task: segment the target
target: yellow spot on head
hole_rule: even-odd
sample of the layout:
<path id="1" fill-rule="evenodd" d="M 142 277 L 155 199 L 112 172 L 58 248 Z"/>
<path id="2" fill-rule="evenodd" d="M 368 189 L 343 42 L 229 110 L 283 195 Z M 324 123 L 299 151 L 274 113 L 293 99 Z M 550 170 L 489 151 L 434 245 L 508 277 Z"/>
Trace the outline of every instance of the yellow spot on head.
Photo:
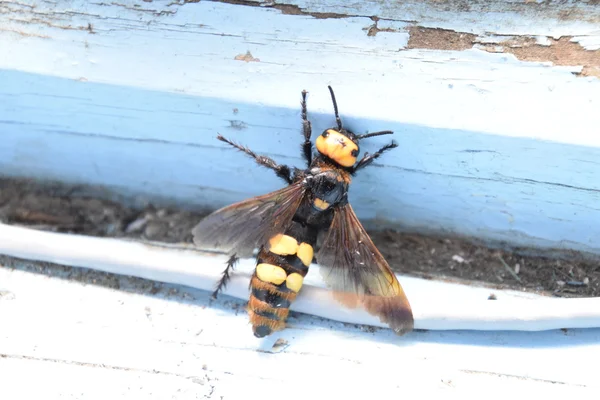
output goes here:
<path id="1" fill-rule="evenodd" d="M 265 263 L 257 264 L 256 273 L 258 277 L 261 281 L 271 283 L 276 285 L 280 285 L 282 283 L 286 280 L 287 276 L 286 272 L 281 267 L 274 265 Z"/>
<path id="2" fill-rule="evenodd" d="M 314 252 L 313 247 L 307 243 L 301 243 L 299 246 L 297 253 L 298 258 L 300 259 L 305 266 L 310 266 L 311 263 L 313 258 Z"/>
<path id="3" fill-rule="evenodd" d="M 329 129 L 317 138 L 316 143 L 317 150 L 322 154 L 328 157 L 340 165 L 346 167 L 352 166 L 356 161 L 358 154 L 358 145 L 341 133 L 333 129 Z"/>
<path id="4" fill-rule="evenodd" d="M 298 243 L 296 239 L 290 236 L 281 234 L 277 234 L 269 240 L 269 251 L 275 254 L 282 255 L 289 255 L 296 254 L 298 247 Z"/>
<path id="5" fill-rule="evenodd" d="M 318 198 L 315 198 L 313 203 L 315 207 L 321 210 L 323 210 L 327 209 L 330 205 L 329 203 L 325 201 Z"/>
<path id="6" fill-rule="evenodd" d="M 288 276 L 286 280 L 286 284 L 287 288 L 295 292 L 299 292 L 302 286 L 304 278 L 301 275 L 297 273 L 293 273 Z"/>

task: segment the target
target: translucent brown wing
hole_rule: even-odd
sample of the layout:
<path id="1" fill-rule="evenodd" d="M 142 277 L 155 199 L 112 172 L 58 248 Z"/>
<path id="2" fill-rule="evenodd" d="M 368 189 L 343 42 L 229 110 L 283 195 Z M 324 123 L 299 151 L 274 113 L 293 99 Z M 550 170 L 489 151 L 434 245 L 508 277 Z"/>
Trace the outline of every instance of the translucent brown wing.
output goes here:
<path id="1" fill-rule="evenodd" d="M 317 256 L 317 261 L 326 282 L 333 288 L 336 299 L 351 308 L 361 305 L 370 313 L 379 317 L 382 322 L 387 323 L 397 334 L 403 334 L 412 330 L 414 324 L 411 306 L 400 284 L 384 258 L 375 246 L 359 221 L 351 206 L 348 204 L 335 210 L 333 220 Z"/>
<path id="2" fill-rule="evenodd" d="M 266 243 L 273 235 L 283 232 L 291 223 L 292 219 L 302 200 L 306 190 L 304 184 L 300 181 L 284 188 L 267 194 L 242 201 L 220 209 L 207 216 L 197 225 L 192 229 L 193 239 L 196 246 L 205 249 L 212 249 L 225 252 L 231 255 L 235 253 L 239 257 L 250 257 L 254 249 Z"/>

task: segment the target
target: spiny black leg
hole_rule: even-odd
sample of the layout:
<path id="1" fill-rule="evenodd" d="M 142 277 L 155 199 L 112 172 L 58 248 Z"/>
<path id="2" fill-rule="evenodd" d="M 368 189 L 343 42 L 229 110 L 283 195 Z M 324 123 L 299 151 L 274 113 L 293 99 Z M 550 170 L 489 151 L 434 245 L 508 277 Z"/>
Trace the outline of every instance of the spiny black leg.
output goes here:
<path id="1" fill-rule="evenodd" d="M 239 259 L 234 253 L 228 260 L 226 269 L 223 271 L 222 276 L 215 290 L 212 294 L 212 299 L 216 299 L 218 294 L 227 284 L 230 278 L 230 270 L 233 270 L 235 265 Z"/>
<path id="2" fill-rule="evenodd" d="M 360 169 L 364 168 L 370 164 L 382 154 L 386 151 L 399 146 L 393 141 L 389 144 L 384 146 L 376 152 L 372 154 L 366 153 L 358 163 L 352 168 L 351 173 L 354 173 Z"/>
<path id="3" fill-rule="evenodd" d="M 337 103 L 336 100 L 333 90 L 331 87 L 332 86 L 328 86 L 331 96 L 334 108 L 334 110 L 337 126 L 339 131 L 341 131 L 343 129 L 341 120 L 339 116 Z"/>
<path id="4" fill-rule="evenodd" d="M 310 166 L 312 161 L 312 147 L 311 136 L 312 132 L 311 123 L 307 117 L 307 112 L 306 99 L 307 91 L 303 89 L 302 94 L 302 101 L 301 105 L 302 109 L 302 117 L 304 140 L 303 147 L 303 155 L 307 162 L 308 166 Z"/>
<path id="5" fill-rule="evenodd" d="M 257 163 L 270 169 L 274 170 L 277 176 L 285 180 L 288 184 L 292 183 L 291 171 L 289 167 L 285 165 L 280 165 L 270 158 L 265 156 L 260 156 L 256 154 L 248 148 L 237 144 L 225 138 L 219 134 L 216 138 L 234 147 L 250 156 L 250 157 L 254 158 Z"/>

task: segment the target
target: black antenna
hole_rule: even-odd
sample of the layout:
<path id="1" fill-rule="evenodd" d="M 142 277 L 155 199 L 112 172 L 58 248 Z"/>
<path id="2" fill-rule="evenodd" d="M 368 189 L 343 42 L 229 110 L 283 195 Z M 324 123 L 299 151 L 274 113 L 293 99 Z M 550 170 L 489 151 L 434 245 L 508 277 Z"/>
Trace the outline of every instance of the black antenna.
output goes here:
<path id="1" fill-rule="evenodd" d="M 362 139 L 377 136 L 391 134 L 393 134 L 393 131 L 392 131 L 386 130 L 388 131 L 382 131 L 371 133 L 360 135 L 356 135 L 356 139 Z"/>
<path id="2" fill-rule="evenodd" d="M 339 116 L 337 104 L 333 90 L 331 87 L 332 86 L 328 86 L 332 99 L 333 104 L 334 108 L 337 125 L 339 131 L 341 131 L 343 129 L 341 120 Z"/>

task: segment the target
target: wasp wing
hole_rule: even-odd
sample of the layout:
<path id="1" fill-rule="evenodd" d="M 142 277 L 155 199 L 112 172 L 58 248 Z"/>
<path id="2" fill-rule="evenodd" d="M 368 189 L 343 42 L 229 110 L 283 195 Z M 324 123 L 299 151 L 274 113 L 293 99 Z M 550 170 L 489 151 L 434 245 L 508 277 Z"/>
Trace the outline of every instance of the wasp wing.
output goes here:
<path id="1" fill-rule="evenodd" d="M 265 243 L 273 236 L 284 231 L 290 226 L 293 217 L 303 198 L 306 191 L 305 184 L 300 181 L 279 190 L 270 193 L 245 200 L 217 210 L 200 221 L 192 230 L 194 244 L 201 248 L 218 250 L 241 257 L 250 257 L 255 249 Z"/>
<path id="2" fill-rule="evenodd" d="M 348 204 L 336 209 L 328 232 L 317 255 L 317 261 L 324 279 L 332 287 L 336 299 L 351 308 L 361 305 L 370 313 L 379 317 L 382 322 L 387 323 L 397 334 L 403 334 L 412 330 L 414 323 L 411 306 L 400 284 L 384 258 L 373 243 L 355 214 L 351 206 Z"/>

